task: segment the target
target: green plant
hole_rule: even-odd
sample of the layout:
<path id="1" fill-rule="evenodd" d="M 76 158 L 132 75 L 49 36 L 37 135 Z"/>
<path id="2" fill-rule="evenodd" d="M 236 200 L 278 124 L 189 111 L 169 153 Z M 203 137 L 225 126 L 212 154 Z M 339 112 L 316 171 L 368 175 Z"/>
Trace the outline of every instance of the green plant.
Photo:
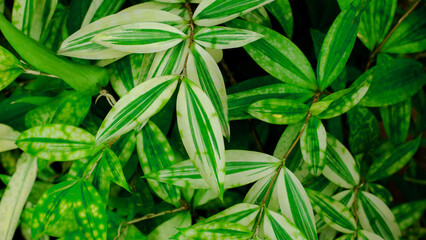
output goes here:
<path id="1" fill-rule="evenodd" d="M 413 157 L 423 146 L 425 96 L 422 88 L 426 81 L 421 61 L 426 44 L 426 20 L 423 16 L 426 8 L 422 1 L 414 1 L 398 19 L 394 17 L 397 7 L 397 0 L 337 0 L 342 11 L 325 26 L 326 34 L 311 28 L 313 54 L 306 56 L 291 39 L 294 33 L 292 9 L 289 0 L 163 0 L 151 1 L 99 0 L 95 1 L 15 0 L 12 7 L 0 2 L 6 13 L 12 12 L 11 22 L 0 15 L 0 29 L 7 40 L 0 49 L 1 80 L 0 161 L 6 172 L 0 178 L 7 186 L 1 193 L 0 214 L 0 239 L 12 239 L 18 224 L 25 239 L 44 239 L 50 236 L 65 239 L 418 239 L 425 236 L 423 213 L 426 208 L 425 196 L 422 192 L 424 174 Z M 222 50 L 243 47 L 247 54 L 237 51 L 251 79 L 237 83 L 230 68 L 239 65 L 224 63 Z M 410 201 L 396 206 L 389 188 L 395 180 L 409 192 L 403 196 Z M 362 65 L 353 62 L 355 49 L 361 50 Z M 257 77 L 250 75 L 257 64 L 263 69 Z M 327 8 L 337 3 L 329 0 L 323 2 Z M 315 1 L 307 0 L 307 5 L 315 6 Z M 396 175 L 405 165 L 409 169 Z"/>

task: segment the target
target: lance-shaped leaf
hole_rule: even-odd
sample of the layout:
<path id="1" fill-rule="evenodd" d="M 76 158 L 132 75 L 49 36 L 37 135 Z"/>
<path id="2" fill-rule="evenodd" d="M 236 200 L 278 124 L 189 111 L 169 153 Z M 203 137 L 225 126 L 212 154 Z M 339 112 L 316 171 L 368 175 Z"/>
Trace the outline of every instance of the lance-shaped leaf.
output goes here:
<path id="1" fill-rule="evenodd" d="M 250 227 L 254 225 L 254 221 L 256 218 L 260 210 L 260 206 L 259 205 L 244 203 L 239 203 L 216 214 L 204 220 L 200 223 L 226 222 L 232 222 L 240 224 L 244 226 Z"/>
<path id="2" fill-rule="evenodd" d="M 90 175 L 90 177 L 86 179 L 95 188 L 99 195 L 102 200 L 104 206 L 107 206 L 108 201 L 110 192 L 111 183 L 111 179 L 115 178 L 111 172 L 111 171 L 105 162 L 101 161 L 98 166 L 95 166 L 96 161 L 101 157 L 108 158 L 112 156 L 99 155 L 97 156 L 95 155 L 91 160 L 83 173 L 85 177 L 89 176 L 89 171 L 93 170 Z M 126 185 L 121 182 L 122 187 L 124 188 L 128 189 L 128 186 L 124 187 Z M 125 178 L 124 181 L 126 183 Z"/>
<path id="3" fill-rule="evenodd" d="M 270 18 L 267 11 L 266 11 L 265 7 L 260 7 L 258 8 L 253 10 L 249 12 L 242 15 L 241 18 L 246 20 L 247 21 L 259 24 L 270 28 L 271 27 L 272 27 Z"/>
<path id="4" fill-rule="evenodd" d="M 308 113 L 309 107 L 302 103 L 293 100 L 281 99 L 264 99 L 256 102 L 250 105 L 247 111 L 251 115 L 256 118 L 269 123 L 274 124 L 291 124 L 296 123 L 300 121 L 305 118 Z"/>
<path id="5" fill-rule="evenodd" d="M 176 160 L 172 149 L 167 139 L 158 127 L 153 122 L 149 121 L 137 136 L 137 149 L 140 163 L 144 173 L 146 175 L 166 169 L 176 163 Z M 148 183 L 157 195 L 167 202 L 179 207 L 181 195 L 180 191 L 177 187 L 167 184 L 148 179 Z"/>
<path id="6" fill-rule="evenodd" d="M 198 6 L 194 14 L 194 23 L 200 26 L 209 26 L 218 25 L 233 19 L 261 6 L 273 1 L 274 0 L 243 0 L 239 1 L 227 0 L 203 0 Z"/>
<path id="7" fill-rule="evenodd" d="M 91 22 L 95 21 L 101 18 L 112 14 L 117 12 L 121 7 L 125 1 L 126 0 L 96 0 L 91 2 L 90 6 L 85 15 L 83 20 L 82 27 L 86 26 L 87 25 Z"/>
<path id="8" fill-rule="evenodd" d="M 231 222 L 213 222 L 204 224 L 194 225 L 185 229 L 179 229 L 183 237 L 186 237 L 182 239 L 221 239 L 226 240 L 224 239 L 246 240 L 252 235 L 252 231 L 243 225 Z"/>
<path id="9" fill-rule="evenodd" d="M 68 161 L 86 157 L 90 155 L 94 146 L 94 136 L 82 129 L 73 126 L 60 124 L 51 124 L 34 127 L 24 132 L 17 139 L 16 143 L 20 149 L 32 155 L 43 159 L 55 161 Z"/>
<path id="10" fill-rule="evenodd" d="M 356 154 L 364 152 L 373 146 L 379 137 L 379 124 L 376 118 L 369 109 L 362 107 L 358 106 L 353 109 L 347 113 L 350 131 L 349 136 L 349 145 L 352 152 Z"/>
<path id="11" fill-rule="evenodd" d="M 411 108 L 411 97 L 406 100 L 392 105 L 385 106 L 380 108 L 380 114 L 387 134 L 394 145 L 399 145 L 404 143 L 407 137 L 409 129 L 410 124 Z"/>
<path id="12" fill-rule="evenodd" d="M 391 210 L 395 217 L 401 231 L 405 230 L 416 222 L 421 218 L 423 214 L 426 209 L 426 200 L 420 200 L 418 201 L 401 204 L 395 207 Z"/>
<path id="13" fill-rule="evenodd" d="M 256 182 L 250 189 L 247 193 L 243 201 L 245 203 L 249 203 L 253 204 L 262 205 L 264 201 L 266 207 L 271 210 L 278 212 L 280 207 L 278 200 L 278 194 L 276 181 L 272 181 L 274 174 L 269 175 L 264 177 Z M 271 188 L 270 192 L 267 197 L 266 194 L 269 188 Z M 273 186 L 269 185 L 273 184 Z M 266 195 L 266 199 L 265 198 Z"/>
<path id="14" fill-rule="evenodd" d="M 319 176 L 322 172 L 324 168 L 325 164 L 325 154 L 327 145 L 326 142 L 327 136 L 326 131 L 320 119 L 313 117 L 308 121 L 305 131 L 302 134 L 300 140 L 300 146 L 303 157 L 304 160 L 308 163 L 308 167 L 311 174 L 315 176 Z"/>
<path id="15" fill-rule="evenodd" d="M 374 183 L 368 183 L 368 188 L 369 192 L 381 199 L 384 203 L 389 204 L 393 201 L 393 197 L 392 195 L 387 188 L 382 185 Z"/>
<path id="16" fill-rule="evenodd" d="M 191 215 L 189 211 L 185 211 L 185 212 L 178 213 L 173 217 L 166 221 L 161 224 L 152 231 L 151 231 L 147 237 L 148 240 L 169 239 L 178 232 L 178 229 L 190 227 L 192 222 L 192 220 Z"/>
<path id="17" fill-rule="evenodd" d="M 300 133 L 305 121 L 300 121 L 300 122 L 293 124 L 288 125 L 283 133 L 280 138 L 278 142 L 274 151 L 273 156 L 279 159 L 282 159 L 287 153 L 290 148 L 293 144 Z M 289 166 L 294 164 L 292 163 L 288 164 L 288 161 L 286 161 L 286 165 L 290 170 L 294 170 L 289 167 Z M 297 151 L 293 151 L 292 150 L 293 154 Z M 288 159 L 290 159 L 290 155 Z"/>
<path id="18" fill-rule="evenodd" d="M 306 236 L 285 217 L 279 214 L 269 210 L 265 208 L 265 214 L 263 218 L 264 219 L 263 224 L 264 230 L 264 234 L 273 240 L 306 240 Z"/>
<path id="19" fill-rule="evenodd" d="M 124 134 L 128 132 L 140 124 L 144 124 L 147 120 L 161 109 L 165 105 L 172 95 L 176 88 L 179 76 L 164 76 L 162 77 L 154 78 L 139 85 L 133 89 L 117 102 L 105 118 L 96 136 L 96 143 L 100 144 Z"/>
<path id="20" fill-rule="evenodd" d="M 350 209 L 338 201 L 319 192 L 307 188 L 307 192 L 316 213 L 320 215 L 321 217 L 328 225 L 337 230 L 344 233 L 351 233 L 356 231 L 356 225 L 354 217 L 351 212 Z"/>
<path id="21" fill-rule="evenodd" d="M 317 87 L 315 75 L 309 62 L 307 59 L 297 46 L 288 39 L 280 34 L 263 26 L 240 20 L 233 20 L 228 26 L 246 29 L 263 35 L 264 37 L 248 45 L 244 46 L 244 48 L 257 63 L 262 68 L 273 76 L 282 81 L 288 83 L 307 89 L 315 91 L 318 87 Z"/>
<path id="22" fill-rule="evenodd" d="M 12 128 L 4 124 L 0 124 L 0 152 L 3 152 L 11 150 L 18 148 L 15 143 L 20 134 L 18 131 L 16 131 Z"/>
<path id="23" fill-rule="evenodd" d="M 0 46 L 0 91 L 7 87 L 10 83 L 14 81 L 19 75 L 23 73 L 23 69 L 20 67 L 20 63 L 19 61 L 14 55 L 4 48 Z"/>
<path id="24" fill-rule="evenodd" d="M 416 152 L 420 144 L 421 136 L 416 139 L 411 141 L 397 147 L 391 151 L 383 153 L 379 158 L 375 159 L 368 172 L 365 178 L 369 181 L 376 181 L 389 176 L 396 172 L 408 163 Z"/>
<path id="25" fill-rule="evenodd" d="M 268 11 L 271 12 L 274 17 L 278 20 L 285 32 L 287 36 L 291 39 L 293 35 L 293 15 L 291 7 L 289 0 L 275 0 L 265 6 Z"/>
<path id="26" fill-rule="evenodd" d="M 385 240 L 382 237 L 371 232 L 363 230 L 358 230 L 357 235 L 357 240 Z"/>
<path id="27" fill-rule="evenodd" d="M 346 64 L 355 43 L 356 37 L 361 16 L 361 6 L 357 5 L 355 0 L 351 5 L 342 11 L 337 17 L 330 28 L 326 36 L 322 45 L 318 59 L 317 72 L 317 79 L 320 90 L 324 90 L 339 76 Z"/>
<path id="28" fill-rule="evenodd" d="M 352 190 L 344 190 L 333 196 L 331 197 L 334 199 L 338 201 L 344 205 L 349 208 L 351 208 L 355 199 L 355 192 Z"/>
<path id="29" fill-rule="evenodd" d="M 186 150 L 190 158 L 199 171 L 202 177 L 217 195 L 221 198 L 223 197 L 225 178 L 225 154 L 224 143 L 219 118 L 212 103 L 206 94 L 194 83 L 190 80 L 185 78 L 180 87 L 177 99 L 177 120 L 180 134 Z"/>
<path id="30" fill-rule="evenodd" d="M 207 27 L 203 28 L 194 35 L 195 42 L 207 48 L 217 49 L 221 49 L 236 48 L 240 47 L 260 39 L 263 36 L 255 32 L 250 31 L 241 29 L 224 27 L 215 26 L 211 27 Z"/>
<path id="31" fill-rule="evenodd" d="M 101 161 L 102 168 L 106 171 L 110 179 L 118 185 L 124 188 L 128 191 L 130 192 L 130 190 L 125 177 L 123 173 L 123 170 L 120 161 L 116 155 L 110 148 L 106 148 L 103 152 L 102 158 Z"/>
<path id="32" fill-rule="evenodd" d="M 107 59 L 111 58 L 122 57 L 129 54 L 129 53 L 107 48 L 107 47 L 98 44 L 91 41 L 96 35 L 117 26 L 129 24 L 148 22 L 154 22 L 170 24 L 178 24 L 183 22 L 182 18 L 176 15 L 162 10 L 144 9 L 133 8 L 125 10 L 119 13 L 102 18 L 80 29 L 65 40 L 62 44 L 58 53 L 66 56 L 90 59 Z"/>
<path id="33" fill-rule="evenodd" d="M 326 164 L 323 173 L 324 176 L 334 183 L 341 187 L 346 188 L 351 188 L 359 184 L 360 179 L 360 175 L 359 170 L 353 157 L 346 147 L 335 138 L 329 134 L 328 133 L 327 137 Z"/>
<path id="34" fill-rule="evenodd" d="M 28 154 L 23 153 L 18 161 L 15 173 L 13 174 L 1 199 L 0 206 L 0 215 L 2 216 L 0 219 L 0 238 L 6 240 L 12 240 L 14 234 L 22 211 L 33 186 L 37 173 L 37 159 Z"/>
<path id="35" fill-rule="evenodd" d="M 283 168 L 280 172 L 277 179 L 277 189 L 279 197 L 279 203 L 281 211 L 290 221 L 296 225 L 296 227 L 302 231 L 308 239 L 317 239 L 317 235 L 314 216 L 312 207 L 309 199 L 302 185 L 293 173 L 286 168 Z"/>
<path id="36" fill-rule="evenodd" d="M 363 191 L 358 192 L 358 198 L 357 205 L 358 207 L 359 221 L 363 229 L 374 232 L 385 239 L 400 239 L 401 232 L 390 209 L 380 199 L 373 195 Z"/>

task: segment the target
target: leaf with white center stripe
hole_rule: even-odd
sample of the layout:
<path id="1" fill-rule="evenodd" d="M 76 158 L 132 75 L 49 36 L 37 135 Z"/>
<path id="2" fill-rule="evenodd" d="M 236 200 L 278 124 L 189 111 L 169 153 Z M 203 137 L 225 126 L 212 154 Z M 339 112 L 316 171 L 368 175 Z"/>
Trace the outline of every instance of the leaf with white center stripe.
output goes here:
<path id="1" fill-rule="evenodd" d="M 211 101 L 219 118 L 222 129 L 222 134 L 229 139 L 230 135 L 230 130 L 228 118 L 228 109 L 226 89 L 221 71 L 216 63 L 209 53 L 196 43 L 191 48 L 189 57 L 188 58 L 187 70 L 188 78 L 192 80 L 207 94 Z"/>
<path id="2" fill-rule="evenodd" d="M 396 222 L 393 214 L 389 208 L 380 199 L 373 195 L 363 191 L 358 192 L 358 199 L 357 204 L 359 217 L 359 221 L 363 229 L 374 232 L 385 239 L 393 240 L 396 239 L 400 239 L 401 233 L 400 229 Z"/>
<path id="3" fill-rule="evenodd" d="M 113 15 L 102 18 L 84 27 L 67 38 L 62 44 L 58 54 L 73 57 L 89 59 L 107 59 L 111 58 L 122 57 L 129 54 L 129 53 L 107 48 L 107 47 L 98 44 L 91 41 L 96 35 L 115 27 L 128 24 L 148 22 L 155 22 L 159 23 L 172 24 L 174 25 L 183 23 L 183 19 L 177 15 L 160 10 L 142 9 L 135 8 L 133 9 L 128 9 Z"/>
<path id="4" fill-rule="evenodd" d="M 426 209 L 426 200 L 418 200 L 420 201 L 411 202 L 402 204 L 395 207 L 391 210 L 394 215 L 399 226 L 401 230 L 402 231 L 406 229 L 412 225 L 416 222 L 422 217 L 424 212 Z"/>
<path id="5" fill-rule="evenodd" d="M 22 133 L 18 138 L 16 142 L 17 146 L 25 152 L 27 152 L 32 155 L 43 159 L 55 161 L 68 161 L 86 157 L 90 155 L 94 146 L 94 136 L 82 129 L 73 126 L 60 124 L 49 124 L 32 128 Z"/>
<path id="6" fill-rule="evenodd" d="M 153 172 L 157 172 L 168 168 L 177 162 L 176 161 L 173 151 L 168 142 L 167 139 L 161 131 L 153 122 L 149 121 L 137 135 L 137 149 L 140 163 L 145 176 Z M 167 202 L 176 206 L 179 206 L 181 196 L 179 188 L 171 185 L 148 179 L 148 182 L 151 187 L 158 196 Z"/>
<path id="7" fill-rule="evenodd" d="M 203 28 L 195 34 L 194 38 L 195 42 L 207 48 L 217 49 L 221 49 L 238 48 L 255 41 L 261 38 L 263 36 L 258 33 L 246 30 L 235 28 L 222 27 L 216 26 L 211 27 L 207 27 Z"/>
<path id="8" fill-rule="evenodd" d="M 265 214 L 263 218 L 264 219 L 263 224 L 264 230 L 264 234 L 273 240 L 306 240 L 305 235 L 286 218 L 283 216 L 267 209 L 265 209 Z"/>
<path id="9" fill-rule="evenodd" d="M 326 163 L 323 171 L 323 175 L 331 181 L 341 187 L 346 188 L 351 188 L 359 184 L 360 180 L 360 175 L 359 170 L 353 157 L 343 144 L 330 134 L 328 134 L 327 137 Z"/>
<path id="10" fill-rule="evenodd" d="M 289 220 L 295 224 L 297 228 L 301 230 L 309 240 L 313 239 L 315 240 L 317 239 L 317 235 L 314 216 L 312 207 L 309 199 L 301 183 L 291 171 L 284 167 L 280 172 L 277 179 L 277 189 L 279 198 L 279 202 L 281 211 Z"/>
<path id="11" fill-rule="evenodd" d="M 219 118 L 212 103 L 207 95 L 195 83 L 184 77 L 180 87 L 177 99 L 177 121 L 180 134 L 186 150 L 190 158 L 199 171 L 202 177 L 211 188 L 221 198 L 223 197 L 225 178 L 225 150 Z"/>
<path id="12" fill-rule="evenodd" d="M 325 154 L 327 145 L 326 140 L 327 136 L 326 131 L 322 123 L 318 118 L 312 117 L 307 124 L 305 131 L 302 134 L 300 140 L 300 146 L 303 157 L 303 159 L 307 162 L 310 173 L 315 176 L 319 176 L 322 172 L 324 168 L 325 164 Z"/>
<path id="13" fill-rule="evenodd" d="M 232 222 L 240 224 L 249 227 L 253 225 L 256 218 L 260 210 L 260 206 L 259 205 L 244 203 L 240 203 L 226 209 L 221 212 L 210 217 L 202 221 L 202 223 L 223 222 Z"/>
<path id="14" fill-rule="evenodd" d="M 172 95 L 176 88 L 179 76 L 162 76 L 142 83 L 133 89 L 117 102 L 105 118 L 97 133 L 96 140 L 97 145 L 113 139 L 128 132 L 140 124 L 144 124 L 148 119 L 159 111 L 165 105 Z"/>
<path id="15" fill-rule="evenodd" d="M 259 180 L 254 184 L 253 185 L 247 193 L 243 201 L 245 203 L 249 203 L 254 204 L 261 205 L 269 188 L 271 183 L 274 176 L 275 175 L 271 174 L 267 176 L 266 176 Z M 276 181 L 274 181 L 272 186 L 271 187 L 271 192 L 267 197 L 265 200 L 265 206 L 270 210 L 278 212 L 280 207 L 279 205 L 277 188 Z"/>
<path id="16" fill-rule="evenodd" d="M 252 235 L 252 231 L 243 225 L 231 222 L 211 222 L 213 223 L 197 224 L 185 229 L 180 229 L 181 235 L 178 239 L 206 239 L 225 240 L 229 239 L 238 240 L 246 240 Z"/>
<path id="17" fill-rule="evenodd" d="M 272 124 L 282 124 L 280 125 L 297 123 L 298 122 L 305 118 L 308 113 L 309 107 L 302 103 L 293 100 L 281 99 L 264 99 L 251 104 L 247 110 L 249 114 L 258 119 Z"/>
<path id="18" fill-rule="evenodd" d="M 194 13 L 194 23 L 200 26 L 209 26 L 218 25 L 233 19 L 268 3 L 274 0 L 241 0 L 237 1 L 231 0 L 203 0 L 198 6 Z"/>
<path id="19" fill-rule="evenodd" d="M 176 28 L 166 24 L 150 22 L 144 23 L 136 23 L 117 26 L 96 35 L 90 40 L 100 45 L 120 51 L 135 53 L 150 53 L 164 51 L 180 43 L 186 38 L 185 34 Z"/>
<path id="20" fill-rule="evenodd" d="M 307 193 L 310 199 L 314 209 L 316 213 L 320 215 L 321 217 L 328 225 L 337 230 L 344 233 L 351 233 L 356 231 L 356 225 L 355 220 L 352 214 L 349 209 L 344 205 L 338 201 L 319 192 L 307 188 Z"/>
<path id="21" fill-rule="evenodd" d="M 125 1 L 126 0 L 95 0 L 91 2 L 90 6 L 85 15 L 83 20 L 82 27 L 86 26 L 87 25 L 91 22 L 95 21 L 101 18 L 112 14 L 118 11 L 121 7 Z"/>
<path id="22" fill-rule="evenodd" d="M 102 166 L 108 175 L 110 179 L 118 185 L 124 188 L 128 191 L 130 192 L 129 186 L 123 173 L 123 170 L 120 162 L 118 158 L 114 152 L 111 149 L 107 148 L 103 151 L 103 153 L 101 161 Z"/>

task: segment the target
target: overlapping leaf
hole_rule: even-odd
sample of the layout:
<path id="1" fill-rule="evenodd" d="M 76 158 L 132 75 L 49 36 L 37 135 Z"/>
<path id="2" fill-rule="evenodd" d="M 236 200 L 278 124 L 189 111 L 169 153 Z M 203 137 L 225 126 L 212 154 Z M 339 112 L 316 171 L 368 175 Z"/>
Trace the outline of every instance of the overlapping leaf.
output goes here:
<path id="1" fill-rule="evenodd" d="M 356 154 L 363 152 L 369 149 L 374 146 L 374 143 L 378 140 L 379 136 L 379 124 L 375 116 L 366 108 L 358 106 L 347 113 L 348 119 L 350 132 L 349 137 L 349 145 L 352 152 Z"/>
<path id="2" fill-rule="evenodd" d="M 102 166 L 112 181 L 124 188 L 128 191 L 130 192 L 130 190 L 125 177 L 123 173 L 123 170 L 120 161 L 116 155 L 111 149 L 107 148 L 103 151 L 103 153 L 101 161 Z"/>
<path id="3" fill-rule="evenodd" d="M 315 176 L 319 176 L 322 172 L 324 168 L 325 164 L 325 155 L 327 146 L 326 142 L 327 136 L 326 131 L 322 123 L 318 118 L 312 117 L 307 124 L 305 131 L 302 134 L 300 140 L 300 146 L 303 157 L 304 160 L 308 163 L 308 167 L 311 174 Z"/>
<path id="4" fill-rule="evenodd" d="M 95 21 L 101 18 L 117 12 L 121 7 L 125 1 L 126 0 L 96 0 L 91 2 L 90 6 L 86 13 L 83 21 L 82 26 L 83 27 L 87 25 L 91 22 Z"/>
<path id="5" fill-rule="evenodd" d="M 243 201 L 244 203 L 248 203 L 262 205 L 264 200 L 265 206 L 270 210 L 278 212 L 280 207 L 278 200 L 278 194 L 276 181 L 272 182 L 274 175 L 270 174 L 270 175 L 264 177 L 257 181 L 250 189 L 247 193 Z M 270 192 L 266 198 L 265 197 L 268 190 L 270 186 L 271 188 Z M 273 186 L 269 185 L 273 184 Z"/>
<path id="6" fill-rule="evenodd" d="M 283 216 L 267 209 L 265 209 L 264 221 L 263 224 L 264 230 L 264 234 L 273 240 L 305 240 L 306 238 L 304 234 L 297 228 L 287 219 Z"/>
<path id="7" fill-rule="evenodd" d="M 394 215 L 401 231 L 405 230 L 420 219 L 426 209 L 426 200 L 420 200 L 418 201 L 401 204 L 393 208 L 392 207 L 392 212 Z"/>
<path id="8" fill-rule="evenodd" d="M 244 226 L 243 225 L 231 222 L 214 222 L 210 223 L 195 225 L 188 228 L 179 230 L 183 235 L 178 239 L 212 239 L 223 240 L 227 239 L 244 240 L 249 238 L 252 234 L 251 230 Z"/>
<path id="9" fill-rule="evenodd" d="M 2 90 L 6 87 L 12 82 L 21 74 L 23 73 L 23 69 L 20 67 L 20 63 L 18 59 L 11 53 L 4 48 L 0 46 L 0 90 Z"/>
<path id="10" fill-rule="evenodd" d="M 300 121 L 305 118 L 308 113 L 309 109 L 307 105 L 293 100 L 281 99 L 264 99 L 256 102 L 250 105 L 247 111 L 251 115 L 256 118 L 269 123 L 276 124 L 291 124 L 296 123 Z"/>
<path id="11" fill-rule="evenodd" d="M 293 15 L 291 7 L 289 0 L 275 0 L 265 6 L 269 12 L 271 12 L 274 17 L 279 21 L 289 39 L 291 39 L 293 35 Z"/>
<path id="12" fill-rule="evenodd" d="M 190 212 L 186 211 L 181 213 L 177 213 L 175 216 L 164 222 L 153 230 L 154 231 L 151 231 L 147 237 L 148 240 L 167 239 L 169 239 L 178 232 L 178 229 L 185 228 L 191 226 L 191 221 L 192 221 Z"/>
<path id="13" fill-rule="evenodd" d="M 399 145 L 405 142 L 407 137 L 410 125 L 411 107 L 411 100 L 409 97 L 407 100 L 391 105 L 385 106 L 380 108 L 380 114 L 387 134 L 394 145 Z"/>
<path id="14" fill-rule="evenodd" d="M 258 33 L 241 29 L 224 27 L 214 26 L 212 27 L 207 27 L 203 28 L 194 35 L 195 42 L 207 48 L 218 49 L 222 49 L 235 48 L 243 46 L 259 39 L 263 36 Z"/>
<path id="15" fill-rule="evenodd" d="M 0 124 L 0 152 L 2 152 L 12 150 L 18 148 L 15 143 L 16 139 L 19 137 L 20 133 L 9 126 L 8 126 L 4 124 Z"/>

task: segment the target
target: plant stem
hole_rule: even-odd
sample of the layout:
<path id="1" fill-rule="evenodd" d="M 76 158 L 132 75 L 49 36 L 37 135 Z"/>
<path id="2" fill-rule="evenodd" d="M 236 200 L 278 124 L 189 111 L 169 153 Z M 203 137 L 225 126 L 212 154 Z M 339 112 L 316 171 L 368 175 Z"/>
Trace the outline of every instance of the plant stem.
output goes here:
<path id="1" fill-rule="evenodd" d="M 29 74 L 33 75 L 44 76 L 54 78 L 59 78 L 58 76 L 49 74 L 43 72 L 37 71 L 32 70 L 23 68 L 25 74 Z"/>
<path id="2" fill-rule="evenodd" d="M 354 195 L 355 199 L 354 197 L 353 207 L 354 211 L 355 223 L 356 229 L 358 229 L 358 223 L 359 219 L 358 212 L 358 207 L 357 205 L 358 197 L 357 193 L 358 195 L 359 186 L 355 186 L 354 191 Z M 355 231 L 354 234 L 354 238 L 358 237 L 357 236 L 357 231 Z"/>
<path id="3" fill-rule="evenodd" d="M 189 57 L 189 53 L 191 48 L 191 46 L 194 41 L 195 29 L 195 25 L 193 21 L 193 13 L 189 0 L 186 0 L 185 7 L 188 11 L 190 19 L 189 22 L 190 28 L 189 43 L 188 47 L 189 49 L 188 53 L 185 58 L 184 65 L 181 75 L 181 80 L 186 76 L 187 72 L 187 65 Z"/>
<path id="4" fill-rule="evenodd" d="M 407 18 L 409 14 L 413 12 L 415 8 L 419 5 L 420 1 L 421 0 L 418 0 L 410 7 L 398 21 L 396 24 L 377 48 L 376 48 L 370 56 L 365 70 L 366 71 L 370 68 L 372 63 L 374 60 L 376 56 L 381 50 L 384 45 L 402 22 Z"/>

